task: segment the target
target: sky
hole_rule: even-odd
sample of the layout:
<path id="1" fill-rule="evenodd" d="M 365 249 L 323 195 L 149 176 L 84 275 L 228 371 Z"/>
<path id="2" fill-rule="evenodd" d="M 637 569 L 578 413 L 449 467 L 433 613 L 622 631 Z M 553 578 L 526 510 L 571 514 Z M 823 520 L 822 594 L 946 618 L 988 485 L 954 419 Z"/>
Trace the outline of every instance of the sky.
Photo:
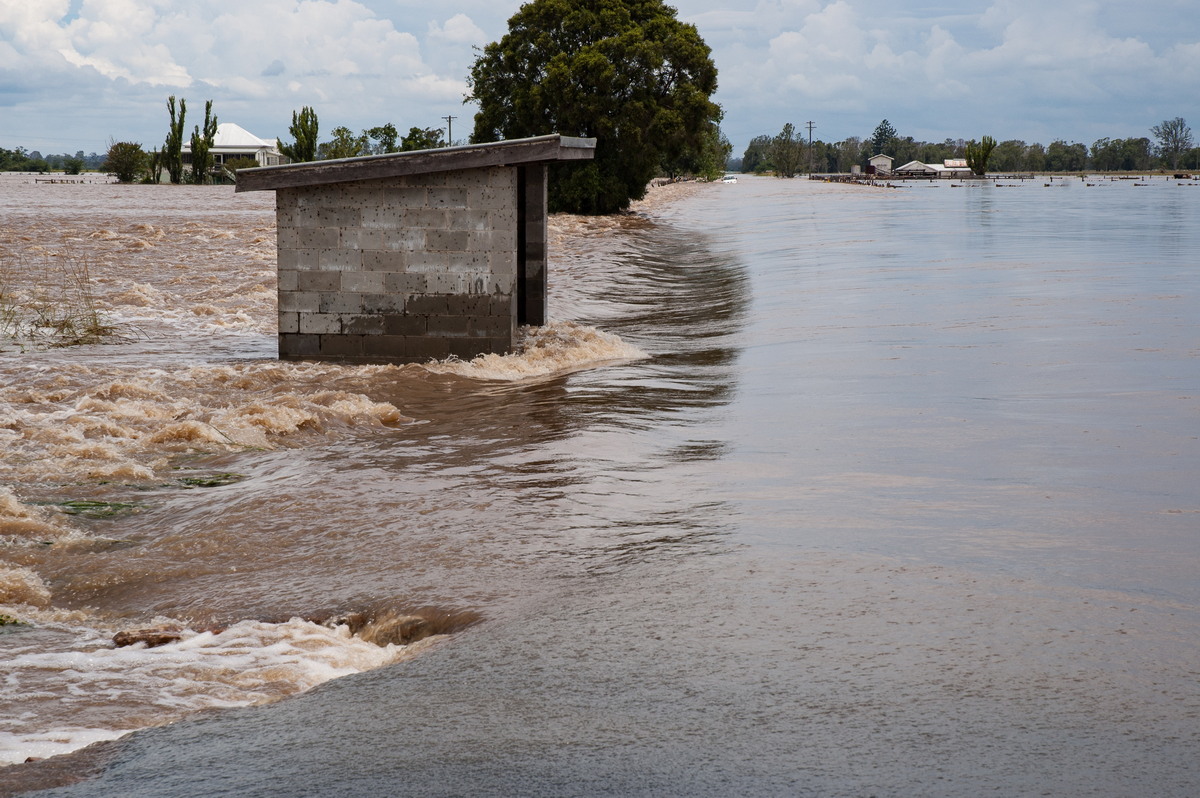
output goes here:
<path id="1" fill-rule="evenodd" d="M 1150 126 L 1181 115 L 1200 131 L 1200 13 L 1194 0 L 749 0 L 667 0 L 711 47 L 721 83 L 715 98 L 725 111 L 722 128 L 739 156 L 753 136 L 777 134 L 787 122 L 828 142 L 866 136 L 886 117 L 901 135 L 927 141 L 990 137 L 1047 144 L 1056 139 L 1090 144 L 1100 138 L 1151 137 Z M 403 133 L 411 127 L 445 127 L 449 115 L 455 140 L 469 136 L 474 109 L 463 103 L 467 75 L 479 48 L 502 37 L 521 0 L 0 0 L 0 147 L 52 153 L 104 152 L 110 141 L 138 141 L 148 150 L 161 146 L 168 126 L 167 96 L 187 98 L 187 131 L 200 122 L 208 99 L 220 121 L 235 122 L 261 138 L 287 140 L 293 111 L 308 105 L 319 114 L 322 141 L 336 125 L 358 131 L 391 122 Z"/>

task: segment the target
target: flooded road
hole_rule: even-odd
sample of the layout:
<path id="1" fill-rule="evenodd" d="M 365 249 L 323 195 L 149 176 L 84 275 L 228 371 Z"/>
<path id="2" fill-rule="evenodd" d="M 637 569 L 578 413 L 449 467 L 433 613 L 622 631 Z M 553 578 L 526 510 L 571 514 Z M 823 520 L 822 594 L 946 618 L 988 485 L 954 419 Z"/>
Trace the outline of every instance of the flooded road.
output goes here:
<path id="1" fill-rule="evenodd" d="M 98 778 L 58 790 L 60 795 L 925 794 L 1191 795 L 1197 788 L 1200 519 L 1200 273 L 1200 188 L 1175 185 L 917 185 L 895 190 L 752 178 L 690 191 L 616 221 L 554 220 L 550 325 L 519 356 L 426 366 L 347 366 L 275 362 L 272 198 L 215 189 L 7 185 L 0 242 L 10 286 L 27 291 L 38 264 L 86 259 L 98 306 L 129 339 L 120 345 L 43 349 L 8 345 L 0 356 L 0 534 L 5 613 L 29 623 L 0 635 L 6 658 L 1 741 L 14 763 L 211 708 L 225 708 L 121 739 Z M 188 627 L 184 639 L 157 649 L 113 649 L 114 632 L 165 623 Z M 382 630 L 404 617 L 442 623 L 415 646 Z M 375 623 L 351 632 L 354 613 Z"/>

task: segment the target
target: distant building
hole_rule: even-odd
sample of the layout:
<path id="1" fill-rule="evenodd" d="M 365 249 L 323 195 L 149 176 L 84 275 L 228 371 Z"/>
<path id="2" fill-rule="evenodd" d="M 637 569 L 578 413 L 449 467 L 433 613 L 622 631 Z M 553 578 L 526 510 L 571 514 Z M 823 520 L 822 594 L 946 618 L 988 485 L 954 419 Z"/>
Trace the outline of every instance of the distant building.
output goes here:
<path id="1" fill-rule="evenodd" d="M 914 160 L 896 168 L 893 173 L 899 177 L 923 177 L 932 179 L 943 178 L 963 178 L 972 176 L 973 172 L 968 166 L 965 159 L 946 159 L 940 164 L 928 164 Z"/>
<path id="2" fill-rule="evenodd" d="M 892 173 L 893 157 L 885 154 L 876 154 L 870 158 L 868 162 L 870 167 L 869 172 L 880 175 L 887 175 Z"/>
<path id="3" fill-rule="evenodd" d="M 276 141 L 259 138 L 233 122 L 219 123 L 210 152 L 215 167 L 221 167 L 228 161 L 240 158 L 250 158 L 255 160 L 259 166 L 273 166 L 288 163 L 288 159 L 279 152 Z M 184 163 L 191 164 L 191 152 L 190 141 L 185 141 L 182 147 Z"/>

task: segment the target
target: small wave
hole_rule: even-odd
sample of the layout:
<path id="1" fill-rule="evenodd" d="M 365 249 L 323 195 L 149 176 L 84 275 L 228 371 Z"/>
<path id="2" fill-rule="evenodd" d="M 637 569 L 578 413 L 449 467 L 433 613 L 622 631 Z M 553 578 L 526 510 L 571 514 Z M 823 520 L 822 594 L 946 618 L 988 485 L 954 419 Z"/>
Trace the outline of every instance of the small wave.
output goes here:
<path id="1" fill-rule="evenodd" d="M 10 487 L 0 486 L 0 541 L 9 545 L 40 545 L 48 543 L 69 543 L 88 539 L 85 534 L 76 529 L 64 520 L 61 514 L 49 509 L 22 503 Z M 20 581 L 14 572 L 0 578 L 7 586 L 9 577 L 14 578 L 14 586 Z M 9 565 L 0 563 L 4 568 Z"/>
<path id="2" fill-rule="evenodd" d="M 51 599 L 51 594 L 41 577 L 29 568 L 10 564 L 0 563 L 0 605 L 27 607 L 46 607 Z"/>
<path id="3" fill-rule="evenodd" d="M 263 704 L 308 690 L 326 681 L 409 659 L 440 638 L 432 637 L 407 645 L 373 643 L 352 634 L 346 624 L 330 626 L 296 618 L 280 623 L 245 620 L 214 632 L 175 627 L 168 642 L 150 648 L 143 642 L 116 647 L 108 633 L 79 624 L 77 619 L 50 610 L 26 612 L 38 630 L 27 643 L 20 632 L 9 638 L 8 655 L 0 666 L 0 704 L 27 708 L 0 738 L 0 765 L 69 752 L 100 740 L 115 738 L 135 729 L 169 722 L 197 710 Z"/>
<path id="4" fill-rule="evenodd" d="M 558 322 L 542 327 L 526 328 L 514 353 L 504 355 L 490 354 L 480 356 L 468 362 L 451 360 L 424 366 L 435 373 L 449 373 L 471 378 L 509 381 L 546 376 L 592 367 L 607 362 L 636 360 L 648 357 L 646 353 L 615 335 L 592 327 L 572 322 Z"/>

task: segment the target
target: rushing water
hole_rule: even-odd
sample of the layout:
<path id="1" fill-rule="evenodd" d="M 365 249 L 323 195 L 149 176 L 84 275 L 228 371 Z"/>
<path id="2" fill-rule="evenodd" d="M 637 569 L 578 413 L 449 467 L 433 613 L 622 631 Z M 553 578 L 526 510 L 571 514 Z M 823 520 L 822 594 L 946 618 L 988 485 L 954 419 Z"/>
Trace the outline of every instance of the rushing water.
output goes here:
<path id="1" fill-rule="evenodd" d="M 0 612 L 31 622 L 1 635 L 0 749 L 18 763 L 153 724 L 83 761 L 71 756 L 0 770 L 0 785 L 51 785 L 90 762 L 100 775 L 57 791 L 63 795 L 965 795 L 1192 795 L 1200 791 L 1200 581 L 1200 187 L 1167 180 L 916 184 L 893 189 L 744 178 L 738 184 L 706 186 L 613 223 L 555 219 L 550 326 L 518 356 L 421 367 L 352 367 L 274 362 L 271 198 L 213 189 L 5 184 L 0 247 L 17 289 L 65 258 L 90 265 L 98 304 L 127 331 L 127 344 L 0 353 L 0 534 Z M 187 626 L 180 641 L 157 648 L 113 648 L 114 631 L 158 625 Z M 385 627 L 415 614 L 449 632 L 406 646 Z M 111 518 L 63 514 L 80 499 L 108 502 Z"/>

